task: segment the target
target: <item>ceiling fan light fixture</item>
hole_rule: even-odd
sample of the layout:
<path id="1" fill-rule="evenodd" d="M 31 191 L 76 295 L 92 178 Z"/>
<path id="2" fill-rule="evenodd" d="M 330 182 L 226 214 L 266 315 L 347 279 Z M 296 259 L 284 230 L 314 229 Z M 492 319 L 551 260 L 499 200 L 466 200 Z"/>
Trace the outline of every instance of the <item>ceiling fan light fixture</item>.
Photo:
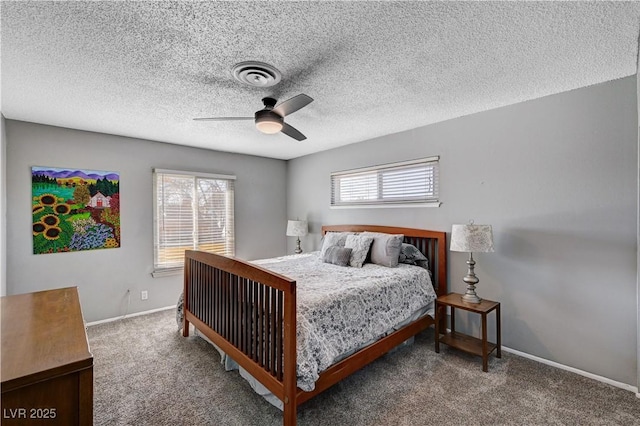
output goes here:
<path id="1" fill-rule="evenodd" d="M 268 134 L 274 134 L 279 132 L 282 130 L 284 123 L 284 118 L 275 113 L 267 110 L 262 110 L 255 113 L 255 122 L 257 129 L 263 133 Z"/>
<path id="2" fill-rule="evenodd" d="M 263 122 L 258 122 L 257 121 L 256 126 L 260 132 L 267 134 L 273 134 L 277 133 L 281 131 L 283 127 L 282 123 L 269 121 L 261 121 Z"/>

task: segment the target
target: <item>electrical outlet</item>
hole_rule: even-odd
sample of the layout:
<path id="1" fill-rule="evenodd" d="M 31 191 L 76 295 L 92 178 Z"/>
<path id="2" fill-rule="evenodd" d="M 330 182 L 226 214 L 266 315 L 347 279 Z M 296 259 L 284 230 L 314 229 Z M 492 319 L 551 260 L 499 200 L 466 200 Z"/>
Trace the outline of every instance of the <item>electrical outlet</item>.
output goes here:
<path id="1" fill-rule="evenodd" d="M 148 298 L 148 291 L 144 290 L 142 291 L 141 292 L 141 300 L 147 300 Z"/>

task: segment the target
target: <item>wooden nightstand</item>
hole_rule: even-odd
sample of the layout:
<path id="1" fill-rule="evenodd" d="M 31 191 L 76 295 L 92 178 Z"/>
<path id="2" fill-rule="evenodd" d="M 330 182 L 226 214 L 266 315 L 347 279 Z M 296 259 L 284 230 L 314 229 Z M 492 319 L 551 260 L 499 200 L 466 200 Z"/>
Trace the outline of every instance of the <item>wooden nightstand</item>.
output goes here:
<path id="1" fill-rule="evenodd" d="M 481 356 L 483 360 L 483 371 L 488 372 L 488 357 L 491 352 L 496 350 L 496 357 L 501 359 L 501 332 L 500 303 L 484 299 L 480 303 L 474 304 L 461 301 L 462 295 L 457 293 L 451 293 L 445 296 L 440 297 L 436 300 L 435 337 L 435 351 L 439 354 L 440 342 L 474 355 Z M 467 335 L 455 331 L 455 308 L 480 314 L 482 321 L 482 339 L 480 339 Z M 496 325 L 496 343 L 489 343 L 487 337 L 487 316 L 491 311 L 495 311 Z M 441 336 L 439 331 L 446 329 L 440 327 L 440 323 L 444 318 L 446 322 L 446 307 L 451 307 L 451 318 L 450 331 Z"/>

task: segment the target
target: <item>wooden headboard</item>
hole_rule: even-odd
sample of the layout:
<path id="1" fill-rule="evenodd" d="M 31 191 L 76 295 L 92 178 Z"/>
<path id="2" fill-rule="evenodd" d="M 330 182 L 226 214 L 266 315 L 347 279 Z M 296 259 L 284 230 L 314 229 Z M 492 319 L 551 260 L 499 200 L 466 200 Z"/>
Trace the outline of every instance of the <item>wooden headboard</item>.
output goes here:
<path id="1" fill-rule="evenodd" d="M 366 231 L 393 234 L 404 234 L 404 242 L 415 246 L 429 259 L 429 267 L 432 273 L 434 287 L 438 296 L 442 296 L 448 294 L 447 273 L 447 265 L 446 232 L 411 228 L 374 225 L 326 225 L 322 227 L 322 236 L 328 232 L 362 232 Z"/>

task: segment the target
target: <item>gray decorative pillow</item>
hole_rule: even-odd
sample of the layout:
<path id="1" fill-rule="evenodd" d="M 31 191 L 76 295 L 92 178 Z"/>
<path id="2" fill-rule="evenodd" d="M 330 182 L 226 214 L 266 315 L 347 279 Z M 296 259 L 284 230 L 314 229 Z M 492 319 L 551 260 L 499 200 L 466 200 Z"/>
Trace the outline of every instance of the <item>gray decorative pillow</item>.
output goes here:
<path id="1" fill-rule="evenodd" d="M 344 247 L 346 240 L 347 236 L 353 234 L 348 232 L 327 232 L 324 236 L 322 246 L 320 253 L 320 257 L 324 260 L 324 255 L 326 251 L 329 247 L 336 246 Z"/>
<path id="2" fill-rule="evenodd" d="M 360 235 L 370 236 L 373 237 L 373 241 L 370 253 L 370 261 L 372 263 L 388 267 L 395 267 L 398 265 L 401 248 L 405 236 L 401 234 L 391 234 L 372 232 L 364 232 Z"/>
<path id="3" fill-rule="evenodd" d="M 351 248 L 352 251 L 349 263 L 351 267 L 362 267 L 369 251 L 369 249 L 373 241 L 373 237 L 369 236 L 359 235 L 348 235 L 346 239 L 345 246 L 347 248 Z"/>
<path id="4" fill-rule="evenodd" d="M 427 257 L 422 254 L 414 245 L 403 243 L 401 247 L 399 258 L 399 263 L 401 263 L 420 266 L 426 269 L 429 269 Z"/>
<path id="5" fill-rule="evenodd" d="M 332 246 L 327 248 L 323 257 L 323 262 L 332 264 L 340 266 L 348 266 L 352 252 L 351 248 L 342 247 L 338 246 Z"/>

